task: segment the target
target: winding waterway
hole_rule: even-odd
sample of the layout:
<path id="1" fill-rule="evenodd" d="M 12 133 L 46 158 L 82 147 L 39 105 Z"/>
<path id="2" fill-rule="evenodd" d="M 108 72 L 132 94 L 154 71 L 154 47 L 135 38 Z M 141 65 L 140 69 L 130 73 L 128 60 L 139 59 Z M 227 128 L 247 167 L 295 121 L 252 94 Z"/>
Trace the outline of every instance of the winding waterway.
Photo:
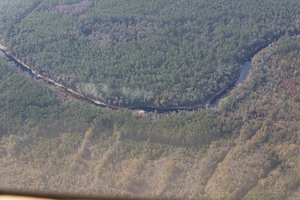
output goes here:
<path id="1" fill-rule="evenodd" d="M 152 112 L 156 110 L 159 112 L 169 112 L 181 110 L 193 110 L 201 108 L 205 108 L 206 106 L 210 106 L 214 107 L 218 104 L 219 100 L 227 96 L 228 96 L 230 90 L 235 89 L 239 83 L 242 83 L 247 77 L 252 66 L 251 62 L 246 62 L 243 67 L 241 71 L 238 79 L 234 80 L 225 88 L 214 94 L 206 103 L 190 106 L 181 106 L 161 108 L 154 106 L 138 106 L 120 107 L 121 108 L 126 108 L 134 110 L 142 110 L 148 112 Z M 112 109 L 119 109 L 119 107 L 115 106 L 100 102 L 86 97 L 58 83 L 53 80 L 43 76 L 39 74 L 35 71 L 31 69 L 23 63 L 17 59 L 10 55 L 9 55 L 4 51 L 0 50 L 0 56 L 6 56 L 7 61 L 12 61 L 15 63 L 15 67 L 20 70 L 26 75 L 31 75 L 35 79 L 40 79 L 47 83 L 47 84 L 57 86 L 64 90 L 67 93 L 73 96 L 78 99 L 80 99 L 94 105 L 102 107 L 108 107 Z"/>
<path id="2" fill-rule="evenodd" d="M 251 61 L 247 61 L 244 65 L 240 73 L 240 75 L 236 82 L 228 87 L 222 94 L 215 98 L 210 101 L 210 106 L 213 107 L 217 106 L 221 99 L 225 98 L 226 97 L 230 94 L 230 91 L 236 89 L 239 84 L 244 82 L 247 78 L 251 68 L 252 68 L 252 63 Z"/>
<path id="3" fill-rule="evenodd" d="M 254 55 L 267 46 L 278 39 L 285 34 L 285 32 L 278 35 L 271 41 L 270 39 L 264 42 L 259 46 L 255 48 L 253 52 L 251 52 L 247 55 L 248 61 L 243 65 L 243 69 L 241 70 L 239 78 L 231 81 L 227 86 L 221 90 L 217 92 L 205 103 L 196 105 L 188 106 L 181 106 L 167 107 L 145 106 L 115 106 L 86 97 L 73 90 L 62 85 L 47 77 L 43 76 L 39 74 L 21 61 L 11 55 L 8 55 L 7 48 L 0 43 L 0 56 L 6 56 L 8 61 L 13 61 L 15 64 L 15 66 L 22 70 L 24 74 L 31 74 L 35 80 L 36 79 L 42 80 L 47 84 L 56 86 L 60 88 L 69 94 L 76 98 L 99 107 L 107 107 L 113 109 L 117 109 L 124 108 L 122 109 L 142 110 L 147 112 L 151 112 L 156 110 L 159 112 L 168 112 L 182 110 L 195 110 L 201 108 L 206 108 L 206 106 L 212 106 L 212 107 L 216 106 L 221 99 L 229 95 L 229 91 L 236 88 L 238 84 L 243 82 L 246 78 L 252 66 L 250 61 Z M 300 34 L 300 31 L 289 32 L 289 36 L 298 35 Z"/>
<path id="4" fill-rule="evenodd" d="M 133 106 L 129 108 L 132 109 L 143 110 L 147 112 L 152 112 L 156 110 L 159 112 L 169 112 L 181 110 L 195 110 L 200 108 L 204 108 L 207 106 L 214 107 L 218 105 L 219 101 L 229 95 L 230 91 L 236 89 L 238 85 L 238 84 L 243 83 L 246 79 L 252 67 L 252 63 L 251 61 L 247 61 L 242 67 L 242 69 L 238 78 L 239 79 L 233 80 L 230 84 L 229 82 L 228 86 L 214 94 L 207 102 L 203 104 L 199 104 L 192 106 L 180 106 L 174 107 L 160 108 L 152 106 L 141 106 L 135 107 Z"/>
<path id="5" fill-rule="evenodd" d="M 220 100 L 221 99 L 229 95 L 229 91 L 236 88 L 239 84 L 246 80 L 252 66 L 251 60 L 254 55 L 267 46 L 278 39 L 286 33 L 278 34 L 272 41 L 270 39 L 264 42 L 259 46 L 255 48 L 255 50 L 247 55 L 248 61 L 243 65 L 238 79 L 232 80 L 226 87 L 221 90 L 217 92 L 205 103 L 196 105 L 188 106 L 181 106 L 167 107 L 161 108 L 163 107 L 149 106 L 115 106 L 86 97 L 73 90 L 62 85 L 47 77 L 43 76 L 39 74 L 21 61 L 11 55 L 8 54 L 6 47 L 0 44 L 0 56 L 6 56 L 7 61 L 13 61 L 18 69 L 22 70 L 24 74 L 30 74 L 35 79 L 43 80 L 47 84 L 56 86 L 60 88 L 69 94 L 76 98 L 99 107 L 107 107 L 113 109 L 122 109 L 142 110 L 148 112 L 152 112 L 156 110 L 159 112 L 168 112 L 182 110 L 195 110 L 201 108 L 205 108 L 209 106 L 213 107 L 217 105 Z M 298 35 L 300 34 L 300 31 L 289 32 L 289 36 Z"/>
<path id="6" fill-rule="evenodd" d="M 8 54 L 6 47 L 0 44 L 0 56 L 6 56 L 7 61 L 13 61 L 16 67 L 20 70 L 26 75 L 30 74 L 34 78 L 32 79 L 36 79 L 43 80 L 47 84 L 56 86 L 60 88 L 69 94 L 76 98 L 99 107 L 107 107 L 113 109 L 117 109 L 124 108 L 122 109 L 142 110 L 148 112 L 152 112 L 156 110 L 159 112 L 169 112 L 181 110 L 194 110 L 202 108 L 206 108 L 208 106 L 215 107 L 221 99 L 229 95 L 230 91 L 235 89 L 239 85 L 237 84 L 243 83 L 246 79 L 249 73 L 252 66 L 252 62 L 250 61 L 254 55 L 267 46 L 281 37 L 283 34 L 278 36 L 272 41 L 267 41 L 263 43 L 258 47 L 252 53 L 248 55 L 248 61 L 243 65 L 240 73 L 238 79 L 232 80 L 226 87 L 219 91 L 214 94 L 206 103 L 189 106 L 160 107 L 154 106 L 126 106 L 128 107 L 122 106 L 115 106 L 86 97 L 73 90 L 62 85 L 47 77 L 43 76 L 39 74 L 21 61 L 11 55 Z M 288 36 L 299 35 L 300 31 L 296 31 L 288 34 L 290 35 Z"/>

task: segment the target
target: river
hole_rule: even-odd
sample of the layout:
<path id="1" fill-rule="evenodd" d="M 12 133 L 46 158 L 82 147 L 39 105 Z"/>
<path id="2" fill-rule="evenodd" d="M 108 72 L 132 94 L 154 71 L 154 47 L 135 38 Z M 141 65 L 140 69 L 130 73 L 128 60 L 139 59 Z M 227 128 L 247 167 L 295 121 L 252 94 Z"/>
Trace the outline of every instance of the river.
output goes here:
<path id="1" fill-rule="evenodd" d="M 247 77 L 250 72 L 251 67 L 252 69 L 252 63 L 251 61 L 247 61 L 244 65 L 240 73 L 240 75 L 238 79 L 235 83 L 231 85 L 221 94 L 215 98 L 210 101 L 210 106 L 212 107 L 216 107 L 220 101 L 222 99 L 230 95 L 230 91 L 236 89 L 240 83 L 244 83 L 244 82 L 247 78 Z"/>
<path id="2" fill-rule="evenodd" d="M 236 88 L 238 84 L 243 83 L 244 83 L 244 82 L 246 79 L 249 73 L 251 68 L 252 68 L 252 62 L 247 61 L 244 66 L 240 73 L 239 79 L 237 80 L 235 84 L 235 88 Z"/>
<path id="3" fill-rule="evenodd" d="M 222 90 L 218 92 L 205 103 L 191 106 L 178 106 L 174 107 L 160 108 L 153 106 L 137 106 L 123 107 L 128 109 L 137 110 L 142 110 L 148 112 L 153 112 L 156 110 L 159 112 L 169 112 L 181 110 L 193 110 L 201 108 L 205 108 L 207 106 L 214 107 L 218 105 L 219 101 L 229 95 L 231 90 L 236 88 L 239 83 L 243 83 L 246 79 L 253 64 L 249 61 L 244 64 L 239 77 L 237 80 L 233 80 L 227 87 Z M 11 56 L 6 56 L 7 61 L 14 61 L 16 69 L 20 70 L 26 75 L 31 75 L 35 79 L 39 76 L 39 79 L 42 79 L 46 82 L 51 85 L 57 85 L 61 87 L 64 91 L 80 99 L 88 102 L 88 103 L 103 107 L 108 107 L 114 109 L 118 109 L 118 107 L 109 105 L 108 104 L 104 104 L 95 100 L 90 99 L 83 96 L 74 91 L 54 82 L 54 81 L 45 77 L 44 78 L 40 75 L 36 75 L 29 69 L 15 59 Z M 4 51 L 0 50 L 0 55 L 4 56 L 6 55 Z"/>
<path id="4" fill-rule="evenodd" d="M 20 68 L 21 69 L 23 74 L 27 75 L 31 74 L 30 75 L 32 75 L 33 79 L 37 79 L 36 78 L 33 73 L 31 73 L 31 71 L 26 68 L 17 62 L 16 62 L 12 60 L 10 60 L 8 56 L 6 56 L 6 60 L 9 62 L 10 61 L 13 61 L 15 64 L 14 65 L 17 70 Z M 5 56 L 5 52 L 1 50 L 0 51 L 0 56 L 4 57 Z"/>
<path id="5" fill-rule="evenodd" d="M 34 79 L 39 79 L 45 82 L 50 85 L 58 86 L 67 93 L 78 99 L 80 99 L 90 104 L 94 104 L 96 106 L 103 107 L 107 107 L 113 109 L 126 109 L 124 108 L 135 110 L 143 110 L 149 112 L 157 110 L 159 112 L 168 112 L 182 110 L 195 110 L 201 108 L 205 108 L 208 106 L 215 107 L 221 99 L 229 95 L 229 91 L 236 88 L 238 84 L 243 82 L 246 78 L 252 66 L 251 61 L 245 62 L 241 71 L 239 78 L 230 82 L 228 86 L 216 93 L 205 103 L 196 105 L 188 106 L 177 106 L 164 108 L 153 106 L 136 106 L 120 107 L 112 105 L 85 97 L 77 92 L 60 84 L 49 78 L 43 76 L 39 74 L 35 71 L 30 69 L 30 67 L 20 61 L 12 56 L 5 54 L 6 47 L 0 44 L 0 55 L 5 56 L 10 59 L 8 61 L 15 61 L 15 66 L 23 71 L 23 73 L 32 75 Z M 248 60 L 250 60 L 254 55 L 267 46 L 271 43 L 275 41 L 285 34 L 285 32 L 281 32 L 283 33 L 277 35 L 273 40 L 268 40 L 264 42 L 259 46 L 255 48 L 255 50 L 247 55 Z M 297 30 L 289 33 L 289 36 L 298 35 L 300 34 L 300 31 Z"/>

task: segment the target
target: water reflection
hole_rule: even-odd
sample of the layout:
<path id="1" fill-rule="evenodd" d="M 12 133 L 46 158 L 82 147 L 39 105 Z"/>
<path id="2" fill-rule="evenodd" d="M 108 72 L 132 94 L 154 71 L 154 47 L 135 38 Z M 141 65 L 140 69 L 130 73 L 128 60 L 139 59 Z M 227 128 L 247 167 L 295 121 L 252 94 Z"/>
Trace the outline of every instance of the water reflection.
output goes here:
<path id="1" fill-rule="evenodd" d="M 219 104 L 220 100 L 221 100 L 230 95 L 230 91 L 236 89 L 240 83 L 244 83 L 249 73 L 251 68 L 252 68 L 252 62 L 247 61 L 244 66 L 240 73 L 240 75 L 237 81 L 226 89 L 225 91 L 215 98 L 210 101 L 210 107 L 215 107 Z"/>
<path id="2" fill-rule="evenodd" d="M 242 70 L 240 74 L 240 76 L 236 83 L 235 84 L 235 88 L 237 87 L 239 83 L 244 83 L 244 82 L 246 79 L 252 66 L 252 62 L 246 62 L 245 65 Z"/>
<path id="3" fill-rule="evenodd" d="M 180 110 L 192 110 L 200 108 L 203 108 L 207 106 L 214 107 L 218 105 L 219 101 L 229 95 L 230 95 L 230 91 L 235 89 L 236 87 L 237 89 L 238 84 L 243 83 L 246 79 L 252 66 L 252 62 L 246 62 L 243 68 L 240 73 L 240 75 L 237 81 L 231 83 L 228 88 L 223 91 L 219 94 L 218 94 L 210 100 L 208 101 L 204 104 L 200 104 L 192 106 L 175 107 L 171 108 L 160 108 L 148 106 L 143 107 L 137 106 L 139 107 L 133 107 L 130 109 L 134 109 L 143 110 L 149 112 L 157 110 L 159 112 L 177 111 Z M 29 75 L 35 80 L 36 80 L 36 76 L 28 69 L 24 66 L 16 61 L 13 57 L 8 55 L 6 57 L 4 52 L 0 50 L 0 54 L 3 58 L 5 56 L 7 61 L 11 61 L 14 62 L 14 65 L 16 69 L 20 72 L 22 72 L 25 76 L 29 76 Z"/>
<path id="4" fill-rule="evenodd" d="M 34 80 L 36 79 L 36 78 L 32 72 L 25 67 L 20 64 L 10 56 L 6 56 L 5 52 L 1 50 L 0 51 L 0 56 L 4 58 L 5 58 L 6 61 L 10 62 L 10 61 L 14 62 L 13 66 L 15 67 L 17 71 L 21 72 L 26 76 L 31 75 Z"/>

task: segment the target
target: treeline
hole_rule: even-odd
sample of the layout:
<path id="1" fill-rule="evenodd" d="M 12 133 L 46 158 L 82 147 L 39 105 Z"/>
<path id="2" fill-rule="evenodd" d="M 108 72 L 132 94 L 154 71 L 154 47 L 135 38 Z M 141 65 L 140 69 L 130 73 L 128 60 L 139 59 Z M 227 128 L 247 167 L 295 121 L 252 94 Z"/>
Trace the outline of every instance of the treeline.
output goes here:
<path id="1" fill-rule="evenodd" d="M 267 1 L 261 2 L 250 0 L 246 2 L 232 1 L 166 1 L 116 1 L 94 0 L 93 5 L 86 1 L 52 1 L 44 0 L 25 18 L 20 23 L 4 21 L 2 30 L 6 43 L 14 54 L 40 72 L 80 92 L 85 95 L 108 103 L 120 105 L 141 104 L 148 104 L 160 106 L 179 105 L 204 102 L 214 93 L 224 87 L 237 76 L 240 70 L 239 66 L 263 44 L 270 41 L 287 32 L 293 32 L 299 29 L 299 4 L 295 1 Z M 77 6 L 81 3 L 87 6 L 92 6 L 87 12 L 79 16 L 75 15 Z M 59 8 L 67 9 L 69 14 L 61 15 Z"/>
<path id="2" fill-rule="evenodd" d="M 89 124 L 97 112 L 97 109 L 87 108 L 87 106 L 80 106 L 75 103 L 67 102 L 63 104 L 58 100 L 53 91 L 49 89 L 44 85 L 22 75 L 17 74 L 17 70 L 9 69 L 13 67 L 7 65 L 5 61 L 1 60 L 1 80 L 0 89 L 1 93 L 0 97 L 1 101 L 0 112 L 4 114 L 0 118 L 0 127 L 2 135 L 11 134 L 19 134 L 32 132 L 34 127 L 36 134 L 54 134 L 66 129 L 68 127 L 78 131 L 84 130 Z M 71 114 L 68 109 L 72 110 Z"/>
<path id="3" fill-rule="evenodd" d="M 72 101 L 71 97 L 62 95 L 61 91 L 46 87 L 18 73 L 1 61 L 0 87 L 1 91 L 1 105 L 0 176 L 0 187 L 10 187 L 35 191 L 60 192 L 76 194 L 112 195 L 174 198 L 183 197 L 222 199 L 284 199 L 296 196 L 299 191 L 299 163 L 300 141 L 299 136 L 300 106 L 299 51 L 300 41 L 298 37 L 284 36 L 276 42 L 259 52 L 252 60 L 253 67 L 249 78 L 215 108 L 210 108 L 206 111 L 184 111 L 166 114 L 148 113 L 140 115 L 128 110 L 122 111 L 111 111 Z"/>
<path id="4" fill-rule="evenodd" d="M 298 36 L 290 37 L 286 36 L 281 38 L 276 42 L 259 52 L 252 60 L 253 67 L 251 70 L 249 79 L 222 102 L 218 107 L 223 110 L 222 116 L 226 122 L 237 118 L 242 119 L 242 124 L 236 140 L 238 144 L 220 165 L 218 171 L 212 176 L 205 189 L 206 194 L 214 199 L 226 198 L 231 199 L 277 199 L 296 198 L 299 188 L 296 186 L 300 183 L 299 174 L 299 167 L 290 163 L 299 163 L 299 158 L 298 154 L 299 148 L 299 104 L 300 95 L 299 88 L 299 66 L 300 62 L 299 51 L 300 42 Z M 223 187 L 230 181 L 230 187 Z"/>
<path id="5" fill-rule="evenodd" d="M 226 134 L 230 134 L 231 130 L 240 126 L 240 122 L 236 121 L 225 126 L 217 117 L 218 113 L 201 111 L 172 113 L 170 118 L 162 118 L 163 114 L 149 113 L 143 117 L 133 114 L 132 110 L 118 111 L 112 111 L 108 109 L 101 109 L 93 106 L 85 105 L 67 95 L 61 95 L 61 91 L 52 90 L 46 87 L 42 84 L 18 74 L 9 66 L 3 61 L 1 61 L 1 66 L 0 101 L 0 111 L 2 114 L 0 118 L 0 130 L 3 135 L 29 133 L 35 132 L 35 134 L 44 136 L 48 135 L 52 137 L 68 130 L 72 132 L 82 132 L 93 123 L 95 135 L 100 134 L 97 137 L 109 138 L 117 135 L 120 140 L 150 141 L 150 142 L 180 146 L 190 146 L 201 147 L 206 145 L 216 138 L 219 138 Z M 54 94 L 61 96 L 60 101 Z"/>
<path id="6" fill-rule="evenodd" d="M 218 110 L 188 112 L 184 111 L 167 114 L 152 113 L 139 115 L 130 110 L 120 111 L 115 111 L 99 108 L 81 103 L 64 94 L 58 89 L 44 85 L 43 82 L 38 82 L 10 65 L 3 58 L 0 62 L 0 103 L 0 131 L 1 135 L 0 144 L 0 172 L 1 176 L 0 187 L 5 188 L 24 189 L 28 191 L 61 192 L 66 193 L 116 195 L 121 188 L 128 194 L 135 189 L 137 183 L 143 183 L 147 178 L 139 178 L 139 174 L 150 165 L 153 160 L 170 155 L 185 158 L 176 152 L 185 152 L 191 159 L 200 152 L 204 153 L 211 142 L 222 137 L 226 134 L 230 135 L 233 129 L 239 129 L 240 121 L 225 124 L 218 116 Z M 157 180 L 161 180 L 160 187 L 171 182 L 173 176 L 179 168 L 171 162 L 163 163 L 163 176 Z M 106 170 L 113 169 L 112 173 L 117 172 L 111 166 L 119 166 L 118 171 L 127 165 L 119 163 L 128 159 L 130 171 L 122 174 L 116 179 Z M 103 188 L 108 189 L 104 191 L 93 188 L 85 190 L 86 186 L 90 184 L 90 178 L 95 179 L 104 181 Z M 83 183 L 81 177 L 88 163 L 93 163 L 92 171 L 88 173 L 86 183 Z M 11 167 L 12 159 L 24 164 L 15 168 Z M 146 176 L 151 176 L 153 170 L 149 168 Z M 63 186 L 58 177 L 64 177 Z M 113 188 L 107 187 L 109 182 L 113 183 Z M 144 158 L 138 159 L 142 154 Z"/>

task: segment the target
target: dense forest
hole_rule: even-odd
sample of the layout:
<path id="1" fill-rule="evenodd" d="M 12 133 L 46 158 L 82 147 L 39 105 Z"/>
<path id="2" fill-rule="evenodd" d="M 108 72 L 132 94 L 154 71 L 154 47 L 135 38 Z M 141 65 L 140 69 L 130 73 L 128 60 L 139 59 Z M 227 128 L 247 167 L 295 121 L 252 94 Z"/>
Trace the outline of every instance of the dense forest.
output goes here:
<path id="1" fill-rule="evenodd" d="M 299 159 L 300 145 L 299 141 L 300 101 L 299 83 L 300 38 L 284 36 L 276 42 L 256 54 L 252 60 L 253 66 L 246 82 L 242 84 L 227 97 L 220 102 L 218 107 L 191 112 L 183 111 L 166 114 L 150 113 L 139 114 L 129 110 L 123 111 L 115 111 L 84 104 L 61 92 L 59 88 L 49 87 L 26 76 L 3 60 L 1 62 L 0 98 L 1 106 L 0 187 L 24 190 L 87 195 L 107 195 L 111 196 L 216 199 L 288 199 L 296 199 L 300 196 L 298 186 L 300 182 Z"/>
<path id="2" fill-rule="evenodd" d="M 177 113 L 165 114 L 149 113 L 141 116 L 129 110 L 121 111 L 113 111 L 84 104 L 63 93 L 60 89 L 43 85 L 43 82 L 37 82 L 22 74 L 18 74 L 18 70 L 9 65 L 1 59 L 1 79 L 0 83 L 1 115 L 0 121 L 1 127 L 1 181 L 0 187 L 26 188 L 37 191 L 48 188 L 45 192 L 59 190 L 60 186 L 52 185 L 41 180 L 58 181 L 54 171 L 70 170 L 70 165 L 65 163 L 65 159 L 70 158 L 74 159 L 69 176 L 77 175 L 79 170 L 86 170 L 84 163 L 93 163 L 98 156 L 108 156 L 109 149 L 114 148 L 109 158 L 114 163 L 127 159 L 134 159 L 143 151 L 147 159 L 157 159 L 181 149 L 194 154 L 198 151 L 204 151 L 212 141 L 230 133 L 232 129 L 240 126 L 240 122 L 234 122 L 227 126 L 216 115 L 218 110 L 189 112 L 183 111 Z M 14 172 L 7 172 L 14 160 L 25 164 L 23 169 L 33 167 L 34 172 L 38 168 L 44 170 L 43 177 L 27 177 L 25 170 L 21 182 L 11 176 Z M 84 186 L 80 183 L 69 191 L 82 193 Z M 49 159 L 55 151 L 57 156 L 50 159 L 57 164 L 45 170 L 45 165 L 49 165 Z M 63 187 L 61 192 L 67 192 L 70 182 Z M 64 137 L 66 143 L 63 148 L 60 139 Z M 97 170 L 104 170 L 108 161 L 103 161 L 105 165 Z M 94 194 L 89 189 L 83 194 Z M 102 194 L 118 194 L 116 189 L 113 193 L 108 192 Z M 35 179 L 33 183 L 29 183 L 31 178 Z M 134 187 L 134 183 L 127 187 Z M 37 184 L 38 180 L 43 182 Z M 91 150 L 91 146 L 96 149 Z M 131 181 L 129 176 L 127 181 Z M 95 194 L 99 194 L 98 190 Z"/>
<path id="3" fill-rule="evenodd" d="M 0 188 L 24 191 L 99 196 L 199 199 L 299 199 L 300 195 L 300 89 L 300 36 L 290 36 L 299 30 L 299 3 L 294 1 L 260 1 L 248 0 L 243 2 L 218 0 L 210 1 L 181 0 L 177 1 L 93 0 L 0 0 L 0 29 L 1 43 L 8 47 L 9 52 L 43 74 L 85 95 L 108 103 L 121 105 L 148 104 L 160 106 L 179 105 L 202 102 L 237 77 L 241 64 L 252 55 L 252 68 L 246 81 L 233 90 L 214 107 L 208 107 L 202 110 L 161 113 L 154 112 L 144 113 L 126 109 L 114 110 L 96 107 L 80 101 L 67 94 L 58 87 L 50 86 L 21 71 L 4 57 L 0 57 Z M 257 53 L 257 49 L 272 41 L 267 47 Z"/>
<path id="4" fill-rule="evenodd" d="M 107 103 L 125 106 L 134 104 L 164 106 L 184 105 L 202 103 L 237 77 L 240 70 L 240 66 L 261 46 L 287 33 L 299 31 L 299 15 L 300 3 L 290 0 L 283 1 L 279 0 L 259 1 L 250 0 L 245 2 L 234 0 L 230 1 L 216 0 L 212 1 L 200 0 L 161 1 L 113 0 L 84 0 L 52 1 L 54 0 L 16 1 L 0 1 L 1 9 L 0 13 L 2 42 L 10 49 L 11 53 L 22 60 L 40 73 L 50 77 L 59 82 L 85 95 Z M 19 14 L 14 16 L 15 11 Z"/>

